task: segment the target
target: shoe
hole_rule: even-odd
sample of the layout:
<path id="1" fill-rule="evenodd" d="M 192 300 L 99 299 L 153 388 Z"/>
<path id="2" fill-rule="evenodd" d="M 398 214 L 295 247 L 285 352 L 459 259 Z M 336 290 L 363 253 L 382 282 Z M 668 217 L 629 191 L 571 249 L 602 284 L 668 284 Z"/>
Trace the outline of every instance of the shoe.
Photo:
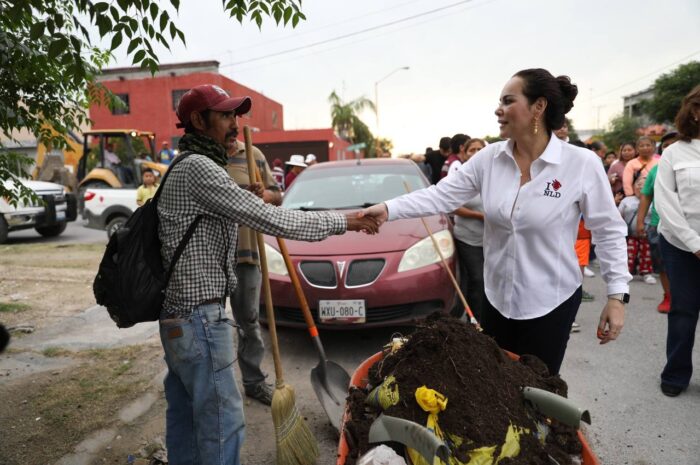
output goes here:
<path id="1" fill-rule="evenodd" d="M 573 333 L 580 332 L 580 326 L 578 323 L 574 322 L 571 327 L 570 332 Z"/>
<path id="2" fill-rule="evenodd" d="M 596 275 L 597 274 L 593 271 L 587 266 L 585 266 L 583 271 L 583 275 L 586 277 L 595 277 Z"/>
<path id="3" fill-rule="evenodd" d="M 591 302 L 595 300 L 595 297 L 591 294 L 587 292 L 584 290 L 582 290 L 582 301 L 585 302 Z"/>
<path id="4" fill-rule="evenodd" d="M 663 394 L 669 397 L 677 397 L 685 388 L 673 385 L 667 384 L 663 382 L 662 382 L 660 386 Z"/>
<path id="5" fill-rule="evenodd" d="M 671 302 L 670 295 L 668 294 L 664 294 L 663 300 L 661 302 L 658 306 L 657 308 L 658 312 L 663 313 L 669 313 L 670 311 L 670 306 Z"/>
<path id="6" fill-rule="evenodd" d="M 265 405 L 271 406 L 273 394 L 272 386 L 264 382 L 263 382 L 250 388 L 245 388 L 245 395 L 258 401 Z"/>
<path id="7" fill-rule="evenodd" d="M 646 284 L 648 284 L 652 285 L 657 283 L 657 281 L 655 277 L 651 274 L 646 274 L 643 279 Z"/>

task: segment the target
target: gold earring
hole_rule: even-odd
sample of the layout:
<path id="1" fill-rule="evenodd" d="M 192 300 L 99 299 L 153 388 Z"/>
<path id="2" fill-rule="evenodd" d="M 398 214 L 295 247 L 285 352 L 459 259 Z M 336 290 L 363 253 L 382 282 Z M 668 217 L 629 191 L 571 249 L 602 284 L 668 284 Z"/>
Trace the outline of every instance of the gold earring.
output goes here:
<path id="1" fill-rule="evenodd" d="M 538 134 L 539 127 L 539 123 L 537 118 L 534 118 L 534 123 L 533 134 L 536 135 Z"/>

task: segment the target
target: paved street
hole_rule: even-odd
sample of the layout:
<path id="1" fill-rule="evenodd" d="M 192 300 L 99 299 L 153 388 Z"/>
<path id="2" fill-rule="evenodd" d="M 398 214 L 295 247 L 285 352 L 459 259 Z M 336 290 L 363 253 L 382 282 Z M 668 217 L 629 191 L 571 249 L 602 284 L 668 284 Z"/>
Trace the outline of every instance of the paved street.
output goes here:
<path id="1" fill-rule="evenodd" d="M 33 229 L 10 232 L 6 244 L 53 243 L 96 243 L 107 242 L 107 237 L 106 232 L 88 228 L 84 226 L 84 221 L 79 217 L 76 221 L 68 223 L 66 230 L 59 237 L 47 238 L 43 237 Z"/>
<path id="2" fill-rule="evenodd" d="M 659 388 L 659 375 L 665 360 L 666 316 L 658 313 L 655 308 L 661 297 L 661 284 L 651 286 L 637 280 L 631 283 L 632 301 L 628 307 L 627 322 L 619 341 L 603 346 L 599 345 L 595 331 L 606 292 L 601 277 L 586 278 L 585 289 L 596 296 L 596 302 L 582 304 L 577 321 L 582 325 L 582 332 L 572 334 L 561 375 L 569 383 L 569 396 L 592 414 L 592 423 L 586 433 L 592 448 L 605 465 L 700 465 L 700 442 L 697 437 L 700 426 L 700 376 L 696 374 L 688 391 L 673 399 L 662 395 Z M 279 330 L 280 342 L 288 382 L 296 388 L 298 405 L 321 443 L 322 456 L 319 464 L 333 464 L 337 441 L 318 404 L 309 383 L 309 371 L 318 363 L 305 331 Z M 321 333 L 329 359 L 338 362 L 350 372 L 364 359 L 379 350 L 397 328 L 383 330 L 327 333 Z M 264 429 L 249 422 L 249 437 L 256 437 L 255 441 L 247 443 L 245 450 L 251 464 L 263 464 L 259 435 Z M 700 357 L 696 348 L 695 366 L 700 365 Z M 270 357 L 266 361 L 269 372 L 273 374 Z M 257 405 L 250 405 L 247 410 L 258 410 Z"/>

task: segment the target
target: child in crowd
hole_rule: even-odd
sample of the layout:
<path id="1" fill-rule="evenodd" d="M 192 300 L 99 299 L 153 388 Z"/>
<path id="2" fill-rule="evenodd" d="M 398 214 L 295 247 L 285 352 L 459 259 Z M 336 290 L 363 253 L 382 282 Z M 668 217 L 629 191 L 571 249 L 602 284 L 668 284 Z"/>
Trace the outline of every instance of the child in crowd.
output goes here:
<path id="1" fill-rule="evenodd" d="M 634 188 L 634 195 L 626 197 L 620 202 L 618 208 L 623 218 L 626 222 L 628 226 L 627 248 L 628 254 L 628 268 L 630 273 L 634 275 L 635 265 L 639 275 L 643 276 L 644 280 L 647 284 L 656 284 L 656 280 L 652 273 L 652 265 L 651 252 L 649 242 L 645 234 L 638 235 L 637 230 L 637 216 L 640 204 L 641 190 L 639 183 L 635 183 Z"/>
<path id="2" fill-rule="evenodd" d="M 153 198 L 157 190 L 158 186 L 155 175 L 153 171 L 149 169 L 145 169 L 142 173 L 143 184 L 139 186 L 136 193 L 136 197 L 137 205 L 140 206 L 144 205 L 149 199 Z"/>

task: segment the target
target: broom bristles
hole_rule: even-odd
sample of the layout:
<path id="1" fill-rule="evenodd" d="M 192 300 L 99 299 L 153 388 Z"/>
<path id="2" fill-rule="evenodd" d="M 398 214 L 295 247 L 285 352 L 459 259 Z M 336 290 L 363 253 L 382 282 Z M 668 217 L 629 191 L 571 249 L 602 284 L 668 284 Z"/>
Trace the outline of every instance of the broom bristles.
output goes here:
<path id="1" fill-rule="evenodd" d="M 314 465 L 319 455 L 317 442 L 297 408 L 295 402 L 295 395 L 294 390 L 290 385 L 283 384 L 277 386 L 274 392 L 271 407 L 275 430 L 277 455 L 277 465 Z"/>

